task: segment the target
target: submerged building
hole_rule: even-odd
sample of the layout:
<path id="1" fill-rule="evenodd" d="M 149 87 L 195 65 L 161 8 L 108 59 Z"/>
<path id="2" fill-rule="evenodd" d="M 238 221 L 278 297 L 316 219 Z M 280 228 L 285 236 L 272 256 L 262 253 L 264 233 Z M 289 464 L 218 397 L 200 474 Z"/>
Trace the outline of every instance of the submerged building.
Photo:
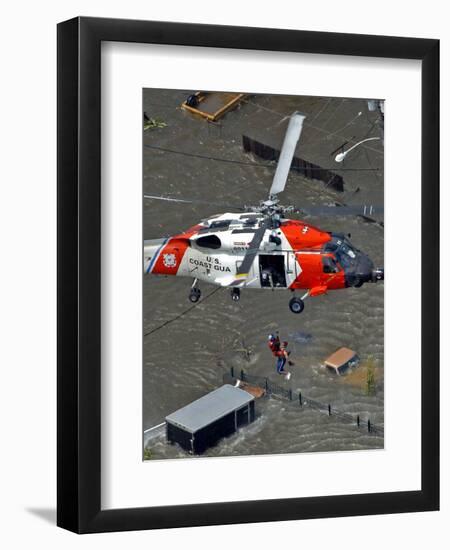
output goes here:
<path id="1" fill-rule="evenodd" d="M 359 363 L 360 359 L 356 352 L 350 349 L 345 347 L 341 347 L 328 357 L 325 361 L 325 365 L 328 370 L 334 372 L 335 374 L 342 375 L 348 372 L 349 369 L 356 367 Z"/>
<path id="2" fill-rule="evenodd" d="M 183 448 L 193 454 L 202 454 L 209 447 L 213 446 L 222 438 L 228 436 L 237 431 L 239 427 L 251 423 L 255 418 L 255 397 L 246 391 L 234 386 L 226 384 L 167 416 L 166 421 L 166 436 L 168 442 L 177 443 Z"/>

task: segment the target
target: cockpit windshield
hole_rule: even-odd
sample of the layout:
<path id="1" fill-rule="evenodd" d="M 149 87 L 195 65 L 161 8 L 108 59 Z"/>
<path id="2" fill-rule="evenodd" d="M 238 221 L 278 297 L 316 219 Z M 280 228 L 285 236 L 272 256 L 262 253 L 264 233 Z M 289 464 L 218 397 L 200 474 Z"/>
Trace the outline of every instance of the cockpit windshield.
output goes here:
<path id="1" fill-rule="evenodd" d="M 352 245 L 348 239 L 342 234 L 332 234 L 332 239 L 325 246 L 324 252 L 331 252 L 335 254 L 337 259 L 340 264 L 344 269 L 352 266 L 356 263 L 357 253 L 358 252 Z"/>

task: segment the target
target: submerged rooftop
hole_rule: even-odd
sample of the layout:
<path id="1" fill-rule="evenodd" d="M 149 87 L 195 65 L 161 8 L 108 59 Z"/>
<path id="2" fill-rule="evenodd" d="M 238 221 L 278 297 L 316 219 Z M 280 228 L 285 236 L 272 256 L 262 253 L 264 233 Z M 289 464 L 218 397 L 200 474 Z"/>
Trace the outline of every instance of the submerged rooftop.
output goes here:
<path id="1" fill-rule="evenodd" d="M 192 433 L 193 433 L 232 412 L 246 405 L 255 399 L 247 392 L 239 388 L 227 384 L 213 391 L 172 413 L 166 417 L 166 422 L 174 424 Z"/>

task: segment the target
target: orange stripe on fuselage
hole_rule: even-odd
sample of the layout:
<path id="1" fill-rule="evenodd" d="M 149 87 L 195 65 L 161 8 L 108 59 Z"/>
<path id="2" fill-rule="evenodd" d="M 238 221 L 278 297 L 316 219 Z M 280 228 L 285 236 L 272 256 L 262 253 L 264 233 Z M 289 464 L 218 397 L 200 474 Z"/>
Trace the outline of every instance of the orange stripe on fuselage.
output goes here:
<path id="1" fill-rule="evenodd" d="M 176 275 L 180 266 L 186 251 L 190 245 L 190 237 L 203 227 L 202 225 L 197 225 L 180 234 L 171 237 L 161 250 L 157 259 L 151 271 L 152 274 L 172 275 Z"/>
<path id="2" fill-rule="evenodd" d="M 302 271 L 290 286 L 291 289 L 311 289 L 315 287 L 327 286 L 330 289 L 345 288 L 345 278 L 343 270 L 335 274 L 324 273 L 322 261 L 324 245 L 331 240 L 331 234 L 300 220 L 287 220 L 281 224 L 281 229 L 292 248 Z"/>

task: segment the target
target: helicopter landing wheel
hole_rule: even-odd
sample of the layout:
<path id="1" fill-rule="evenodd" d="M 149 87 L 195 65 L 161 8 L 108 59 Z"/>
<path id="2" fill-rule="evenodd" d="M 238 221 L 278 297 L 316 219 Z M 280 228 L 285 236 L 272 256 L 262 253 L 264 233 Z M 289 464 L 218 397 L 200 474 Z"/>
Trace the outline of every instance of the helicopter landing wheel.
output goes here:
<path id="1" fill-rule="evenodd" d="M 301 298 L 295 297 L 293 297 L 289 302 L 289 307 L 292 313 L 299 314 L 303 311 L 304 307 L 304 302 Z"/>
<path id="2" fill-rule="evenodd" d="M 238 288 L 233 288 L 231 291 L 231 297 L 233 301 L 239 301 L 240 299 L 240 289 Z"/>
<path id="3" fill-rule="evenodd" d="M 194 303 L 198 302 L 201 296 L 201 291 L 199 288 L 195 287 L 193 287 L 190 292 L 189 295 L 189 300 L 193 303 Z"/>

